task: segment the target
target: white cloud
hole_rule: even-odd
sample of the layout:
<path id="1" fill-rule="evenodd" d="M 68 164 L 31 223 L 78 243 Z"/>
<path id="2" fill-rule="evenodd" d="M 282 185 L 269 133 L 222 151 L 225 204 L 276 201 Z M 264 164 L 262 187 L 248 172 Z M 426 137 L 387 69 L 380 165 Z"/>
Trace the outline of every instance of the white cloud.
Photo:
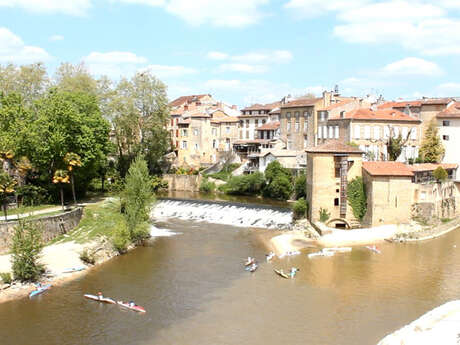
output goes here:
<path id="1" fill-rule="evenodd" d="M 91 7 L 91 0 L 0 0 L 0 6 L 7 7 L 19 7 L 31 12 L 44 13 L 61 13 L 71 15 L 75 15 L 80 16 L 86 14 L 87 10 Z"/>
<path id="2" fill-rule="evenodd" d="M 93 52 L 83 58 L 83 60 L 91 72 L 97 75 L 105 75 L 116 78 L 121 76 L 135 73 L 142 65 L 147 63 L 147 59 L 130 52 L 113 51 L 105 53 L 97 52 Z"/>
<path id="3" fill-rule="evenodd" d="M 221 52 L 215 51 L 211 51 L 207 53 L 207 58 L 215 60 L 224 60 L 228 58 L 229 56 L 228 54 Z"/>
<path id="4" fill-rule="evenodd" d="M 161 78 L 169 78 L 180 77 L 186 75 L 194 74 L 197 73 L 197 70 L 190 68 L 182 66 L 160 65 L 148 65 L 147 67 L 142 70 L 148 70 L 152 72 L 156 77 Z"/>
<path id="5" fill-rule="evenodd" d="M 339 11 L 357 7 L 361 6 L 369 2 L 371 0 L 291 0 L 284 5 L 285 9 L 292 10 L 296 16 L 305 17 L 314 17 L 326 13 L 330 11 Z"/>
<path id="6" fill-rule="evenodd" d="M 29 46 L 24 43 L 20 37 L 16 35 L 6 28 L 0 27 L 0 62 L 10 62 L 18 64 L 23 63 L 42 62 L 50 60 L 51 56 L 42 48 L 34 46 Z"/>
<path id="7" fill-rule="evenodd" d="M 438 85 L 436 89 L 436 94 L 439 96 L 455 96 L 459 97 L 460 95 L 460 83 L 458 82 L 449 82 Z"/>
<path id="8" fill-rule="evenodd" d="M 390 76 L 403 76 L 407 75 L 418 76 L 438 76 L 444 73 L 442 70 L 437 64 L 423 59 L 413 57 L 409 57 L 389 64 L 383 67 L 382 71 L 385 75 Z"/>
<path id="9" fill-rule="evenodd" d="M 116 0 L 125 3 L 139 4 L 162 7 L 168 12 L 177 16 L 188 23 L 195 26 L 206 24 L 210 24 L 217 27 L 243 27 L 254 24 L 260 21 L 265 15 L 260 9 L 261 6 L 268 4 L 269 0 L 177 0 Z"/>
<path id="10" fill-rule="evenodd" d="M 54 35 L 53 35 L 49 37 L 49 40 L 54 41 L 59 41 L 64 40 L 64 36 L 60 35 L 56 35 L 58 34 Z"/>
<path id="11" fill-rule="evenodd" d="M 260 52 L 250 52 L 245 54 L 232 57 L 232 60 L 240 62 L 251 63 L 286 63 L 292 60 L 292 52 L 285 50 L 274 50 L 276 51 Z"/>
<path id="12" fill-rule="evenodd" d="M 241 64 L 239 63 L 233 63 L 231 64 L 223 64 L 219 66 L 219 71 L 225 72 L 230 71 L 235 72 L 256 73 L 261 73 L 266 72 L 267 68 L 266 66 L 260 65 Z"/>

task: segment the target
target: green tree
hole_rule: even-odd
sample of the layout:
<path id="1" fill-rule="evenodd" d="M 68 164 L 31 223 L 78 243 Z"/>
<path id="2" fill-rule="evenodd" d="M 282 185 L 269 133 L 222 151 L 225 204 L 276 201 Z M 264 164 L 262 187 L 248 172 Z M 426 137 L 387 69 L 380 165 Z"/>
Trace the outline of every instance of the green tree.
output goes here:
<path id="1" fill-rule="evenodd" d="M 304 174 L 300 174 L 300 175 L 296 177 L 294 185 L 295 198 L 298 199 L 302 198 L 306 198 L 306 175 Z"/>
<path id="2" fill-rule="evenodd" d="M 395 130 L 393 127 L 389 127 L 389 136 L 386 143 L 388 156 L 388 160 L 391 161 L 396 161 L 401 154 L 404 147 L 410 137 L 410 131 L 405 138 L 400 134 L 396 136 L 395 135 Z"/>
<path id="3" fill-rule="evenodd" d="M 429 124 L 429 125 L 425 132 L 425 133 L 419 153 L 419 155 L 424 162 L 435 163 L 439 163 L 442 159 L 444 155 L 445 151 L 443 145 L 439 136 L 438 129 L 434 120 Z"/>
<path id="4" fill-rule="evenodd" d="M 98 95 L 98 82 L 89 72 L 87 68 L 84 63 L 73 65 L 69 63 L 62 63 L 57 69 L 54 76 L 55 83 L 55 87 L 61 91 L 73 93 L 73 92 L 80 93 L 87 93 L 93 95 Z"/>
<path id="5" fill-rule="evenodd" d="M 36 281 L 44 271 L 43 265 L 39 264 L 38 259 L 40 258 L 40 254 L 43 247 L 41 233 L 40 229 L 31 223 L 25 223 L 24 221 L 20 221 L 16 227 L 12 241 L 12 246 L 11 250 L 12 254 L 11 261 L 12 259 L 12 267 L 14 278 L 23 281 Z"/>
<path id="6" fill-rule="evenodd" d="M 293 189 L 293 185 L 291 181 L 292 176 L 289 170 L 285 168 L 283 168 L 279 162 L 275 160 L 275 161 L 269 163 L 265 171 L 265 176 L 267 183 L 263 191 L 264 196 L 267 197 L 282 200 L 287 200 L 292 193 Z"/>
<path id="7" fill-rule="evenodd" d="M 151 183 L 146 160 L 139 154 L 132 163 L 125 178 L 125 187 L 122 193 L 122 202 L 124 209 L 124 214 L 131 241 L 138 242 L 147 237 L 148 237 L 147 223 L 152 202 L 154 201 L 154 196 L 151 189 Z"/>
<path id="8" fill-rule="evenodd" d="M 1 201 L 4 213 L 5 221 L 7 220 L 7 199 L 8 195 L 13 194 L 15 190 L 16 181 L 11 178 L 8 174 L 2 171 L 0 171 L 0 201 Z"/>
<path id="9" fill-rule="evenodd" d="M 438 181 L 444 181 L 447 179 L 448 175 L 447 171 L 441 166 L 438 166 L 433 172 L 433 174 L 434 178 Z"/>
<path id="10" fill-rule="evenodd" d="M 293 213 L 294 219 L 298 219 L 305 218 L 308 210 L 308 204 L 304 198 L 302 197 L 301 197 L 294 203 L 293 208 Z"/>
<path id="11" fill-rule="evenodd" d="M 269 185 L 276 177 L 280 176 L 284 176 L 290 179 L 291 175 L 291 174 L 289 170 L 281 166 L 281 164 L 276 160 L 268 164 L 266 169 L 265 172 L 265 177 Z"/>
<path id="12" fill-rule="evenodd" d="M 361 221 L 366 213 L 367 209 L 367 198 L 366 194 L 365 185 L 361 176 L 358 176 L 349 182 L 347 189 L 347 194 L 348 202 L 352 209 L 354 216 Z"/>
<path id="13" fill-rule="evenodd" d="M 252 174 L 240 176 L 232 176 L 227 183 L 219 188 L 223 191 L 228 194 L 241 195 L 259 195 L 261 192 L 265 184 L 265 179 L 263 173 L 257 172 Z"/>

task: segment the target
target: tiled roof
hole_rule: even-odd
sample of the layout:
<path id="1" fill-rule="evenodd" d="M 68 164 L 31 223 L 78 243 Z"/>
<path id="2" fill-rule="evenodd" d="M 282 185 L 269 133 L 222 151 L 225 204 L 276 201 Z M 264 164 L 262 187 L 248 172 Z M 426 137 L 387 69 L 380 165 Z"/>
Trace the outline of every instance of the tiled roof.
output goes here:
<path id="1" fill-rule="evenodd" d="M 450 98 L 425 98 L 421 100 L 422 104 L 427 105 L 446 105 L 452 101 L 454 99 Z"/>
<path id="2" fill-rule="evenodd" d="M 455 102 L 447 108 L 439 113 L 438 113 L 437 117 L 440 118 L 456 118 L 460 117 L 460 102 Z"/>
<path id="3" fill-rule="evenodd" d="M 266 123 L 263 125 L 255 129 L 258 130 L 275 130 L 279 128 L 280 126 L 280 122 L 276 121 L 274 122 L 270 122 Z"/>
<path id="4" fill-rule="evenodd" d="M 300 107 L 307 106 L 313 106 L 322 98 L 306 98 L 304 99 L 297 99 L 281 105 L 282 110 L 284 108 Z"/>
<path id="5" fill-rule="evenodd" d="M 196 100 L 200 100 L 202 98 L 206 96 L 212 96 L 208 94 L 199 94 L 201 95 L 196 95 L 182 96 L 176 99 L 169 103 L 169 106 L 174 107 L 180 106 L 184 104 L 184 103 L 188 103 L 192 102 Z"/>
<path id="6" fill-rule="evenodd" d="M 223 117 L 213 118 L 211 121 L 211 122 L 216 123 L 222 123 L 237 122 L 239 121 L 237 117 L 225 116 L 227 117 Z"/>
<path id="7" fill-rule="evenodd" d="M 388 161 L 373 161 L 371 162 L 363 162 L 363 169 L 367 171 L 370 175 L 375 176 L 406 176 L 410 177 L 414 175 L 409 165 L 400 162 Z"/>
<path id="8" fill-rule="evenodd" d="M 243 109 L 242 110 L 242 111 L 261 110 L 269 110 L 269 111 L 275 108 L 280 106 L 280 102 L 272 102 L 274 103 L 262 104 L 254 104 Z"/>
<path id="9" fill-rule="evenodd" d="M 344 119 L 365 120 L 393 121 L 421 122 L 420 120 L 410 116 L 406 114 L 395 109 L 380 109 L 374 110 L 367 108 L 361 108 L 345 113 Z"/>
<path id="10" fill-rule="evenodd" d="M 347 99 L 349 100 L 344 100 L 336 103 L 332 103 L 327 107 L 320 108 L 317 110 L 322 111 L 327 111 L 332 110 L 334 109 L 350 103 L 354 100 L 351 99 Z"/>
<path id="11" fill-rule="evenodd" d="M 440 166 L 444 168 L 445 169 L 455 169 L 459 166 L 457 164 L 445 163 L 419 163 L 421 164 L 417 164 L 411 165 L 409 166 L 412 171 L 415 172 L 429 171 L 433 171 Z"/>
<path id="12" fill-rule="evenodd" d="M 238 118 L 255 118 L 259 117 L 259 118 L 263 117 L 268 118 L 269 116 L 269 114 L 257 114 L 253 115 L 239 115 Z"/>
<path id="13" fill-rule="evenodd" d="M 401 108 L 405 108 L 406 106 L 413 107 L 420 107 L 422 103 L 421 101 L 399 101 L 395 102 L 388 102 L 378 105 L 378 109 L 382 109 Z"/>
<path id="14" fill-rule="evenodd" d="M 364 153 L 358 148 L 353 146 L 347 145 L 337 140 L 328 140 L 327 142 L 318 146 L 309 148 L 306 149 L 306 152 L 317 153 L 343 153 L 360 154 Z"/>

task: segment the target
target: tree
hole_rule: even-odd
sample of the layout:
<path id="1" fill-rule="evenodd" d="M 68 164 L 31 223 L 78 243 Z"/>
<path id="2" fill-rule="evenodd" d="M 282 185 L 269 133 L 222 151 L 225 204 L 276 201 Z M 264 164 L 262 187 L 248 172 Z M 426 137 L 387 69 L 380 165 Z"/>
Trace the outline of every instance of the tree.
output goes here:
<path id="1" fill-rule="evenodd" d="M 76 204 L 76 197 L 74 183 L 74 172 L 73 174 L 74 167 L 81 167 L 82 163 L 81 164 L 81 159 L 79 155 L 75 153 L 71 152 L 70 152 L 65 155 L 64 160 L 64 161 L 67 166 L 67 170 L 69 171 L 71 183 L 73 199 L 75 206 Z"/>
<path id="2" fill-rule="evenodd" d="M 448 175 L 447 171 L 441 166 L 438 166 L 433 172 L 433 177 L 438 181 L 444 181 L 447 179 Z"/>
<path id="3" fill-rule="evenodd" d="M 136 242 L 140 241 L 148 236 L 147 226 L 146 222 L 148 221 L 149 217 L 150 208 L 154 198 L 151 188 L 151 184 L 147 164 L 144 158 L 139 154 L 132 163 L 125 178 L 125 187 L 122 193 L 122 204 L 124 208 L 124 214 L 131 241 Z"/>
<path id="4" fill-rule="evenodd" d="M 306 200 L 302 197 L 301 197 L 294 203 L 293 208 L 293 213 L 294 219 L 298 219 L 305 218 L 308 208 L 308 204 Z"/>
<path id="5" fill-rule="evenodd" d="M 62 63 L 56 70 L 54 78 L 55 82 L 55 86 L 61 91 L 67 92 L 86 93 L 94 95 L 98 95 L 98 83 L 96 79 L 92 77 L 84 63 L 73 65 L 69 63 Z"/>
<path id="6" fill-rule="evenodd" d="M 64 184 L 65 184 L 69 183 L 69 179 L 70 179 L 68 171 L 60 169 L 55 171 L 52 182 L 55 184 L 59 184 L 60 192 L 61 205 L 63 210 L 64 210 L 64 195 L 63 188 Z"/>
<path id="7" fill-rule="evenodd" d="M 424 162 L 435 163 L 439 163 L 442 159 L 444 155 L 445 151 L 441 141 L 438 133 L 438 129 L 434 120 L 429 124 L 429 125 L 425 132 L 425 133 L 419 153 L 420 156 Z"/>
<path id="8" fill-rule="evenodd" d="M 366 213 L 367 209 L 367 198 L 366 194 L 365 185 L 361 176 L 356 177 L 348 183 L 347 192 L 348 203 L 349 203 L 352 209 L 354 216 L 361 221 Z"/>
<path id="9" fill-rule="evenodd" d="M 12 246 L 11 250 L 12 254 L 11 261 L 12 259 L 12 267 L 14 278 L 23 281 L 36 281 L 44 271 L 43 265 L 39 264 L 38 261 L 41 251 L 43 247 L 40 229 L 31 223 L 25 223 L 24 221 L 20 221 L 16 227 L 12 241 Z"/>
<path id="10" fill-rule="evenodd" d="M 306 198 L 306 175 L 304 174 L 300 174 L 300 175 L 296 177 L 294 186 L 295 198 L 298 199 L 302 198 Z"/>
<path id="11" fill-rule="evenodd" d="M 389 127 L 389 136 L 386 143 L 388 156 L 388 160 L 392 161 L 396 161 L 401 154 L 404 147 L 408 141 L 410 137 L 410 131 L 404 139 L 400 133 L 397 137 L 395 134 L 395 130 L 393 127 Z"/>
<path id="12" fill-rule="evenodd" d="M 1 173 L 0 171 L 0 199 L 2 203 L 4 213 L 5 221 L 7 220 L 7 199 L 8 195 L 13 194 L 15 190 L 16 181 L 11 178 L 8 174 L 2 171 Z"/>
<path id="13" fill-rule="evenodd" d="M 270 163 L 269 163 L 265 171 L 265 176 L 267 183 L 265 187 L 263 192 L 264 196 L 276 199 L 283 200 L 287 200 L 290 196 L 293 190 L 293 186 L 291 180 L 291 174 L 288 169 L 282 167 L 280 163 L 276 160 Z"/>

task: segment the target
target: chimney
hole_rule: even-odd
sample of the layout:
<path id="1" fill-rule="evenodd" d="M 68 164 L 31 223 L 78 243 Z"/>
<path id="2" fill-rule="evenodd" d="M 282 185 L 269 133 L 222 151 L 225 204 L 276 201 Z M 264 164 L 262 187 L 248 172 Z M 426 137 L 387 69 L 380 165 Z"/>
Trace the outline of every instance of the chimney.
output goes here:
<path id="1" fill-rule="evenodd" d="M 189 108 L 187 103 L 186 105 L 185 103 L 184 107 L 184 111 L 188 111 Z"/>
<path id="2" fill-rule="evenodd" d="M 239 110 L 238 109 L 237 105 L 232 105 L 231 108 L 235 110 Z"/>
<path id="3" fill-rule="evenodd" d="M 332 93 L 327 91 L 323 91 L 323 106 L 326 107 L 330 106 L 331 105 Z"/>

